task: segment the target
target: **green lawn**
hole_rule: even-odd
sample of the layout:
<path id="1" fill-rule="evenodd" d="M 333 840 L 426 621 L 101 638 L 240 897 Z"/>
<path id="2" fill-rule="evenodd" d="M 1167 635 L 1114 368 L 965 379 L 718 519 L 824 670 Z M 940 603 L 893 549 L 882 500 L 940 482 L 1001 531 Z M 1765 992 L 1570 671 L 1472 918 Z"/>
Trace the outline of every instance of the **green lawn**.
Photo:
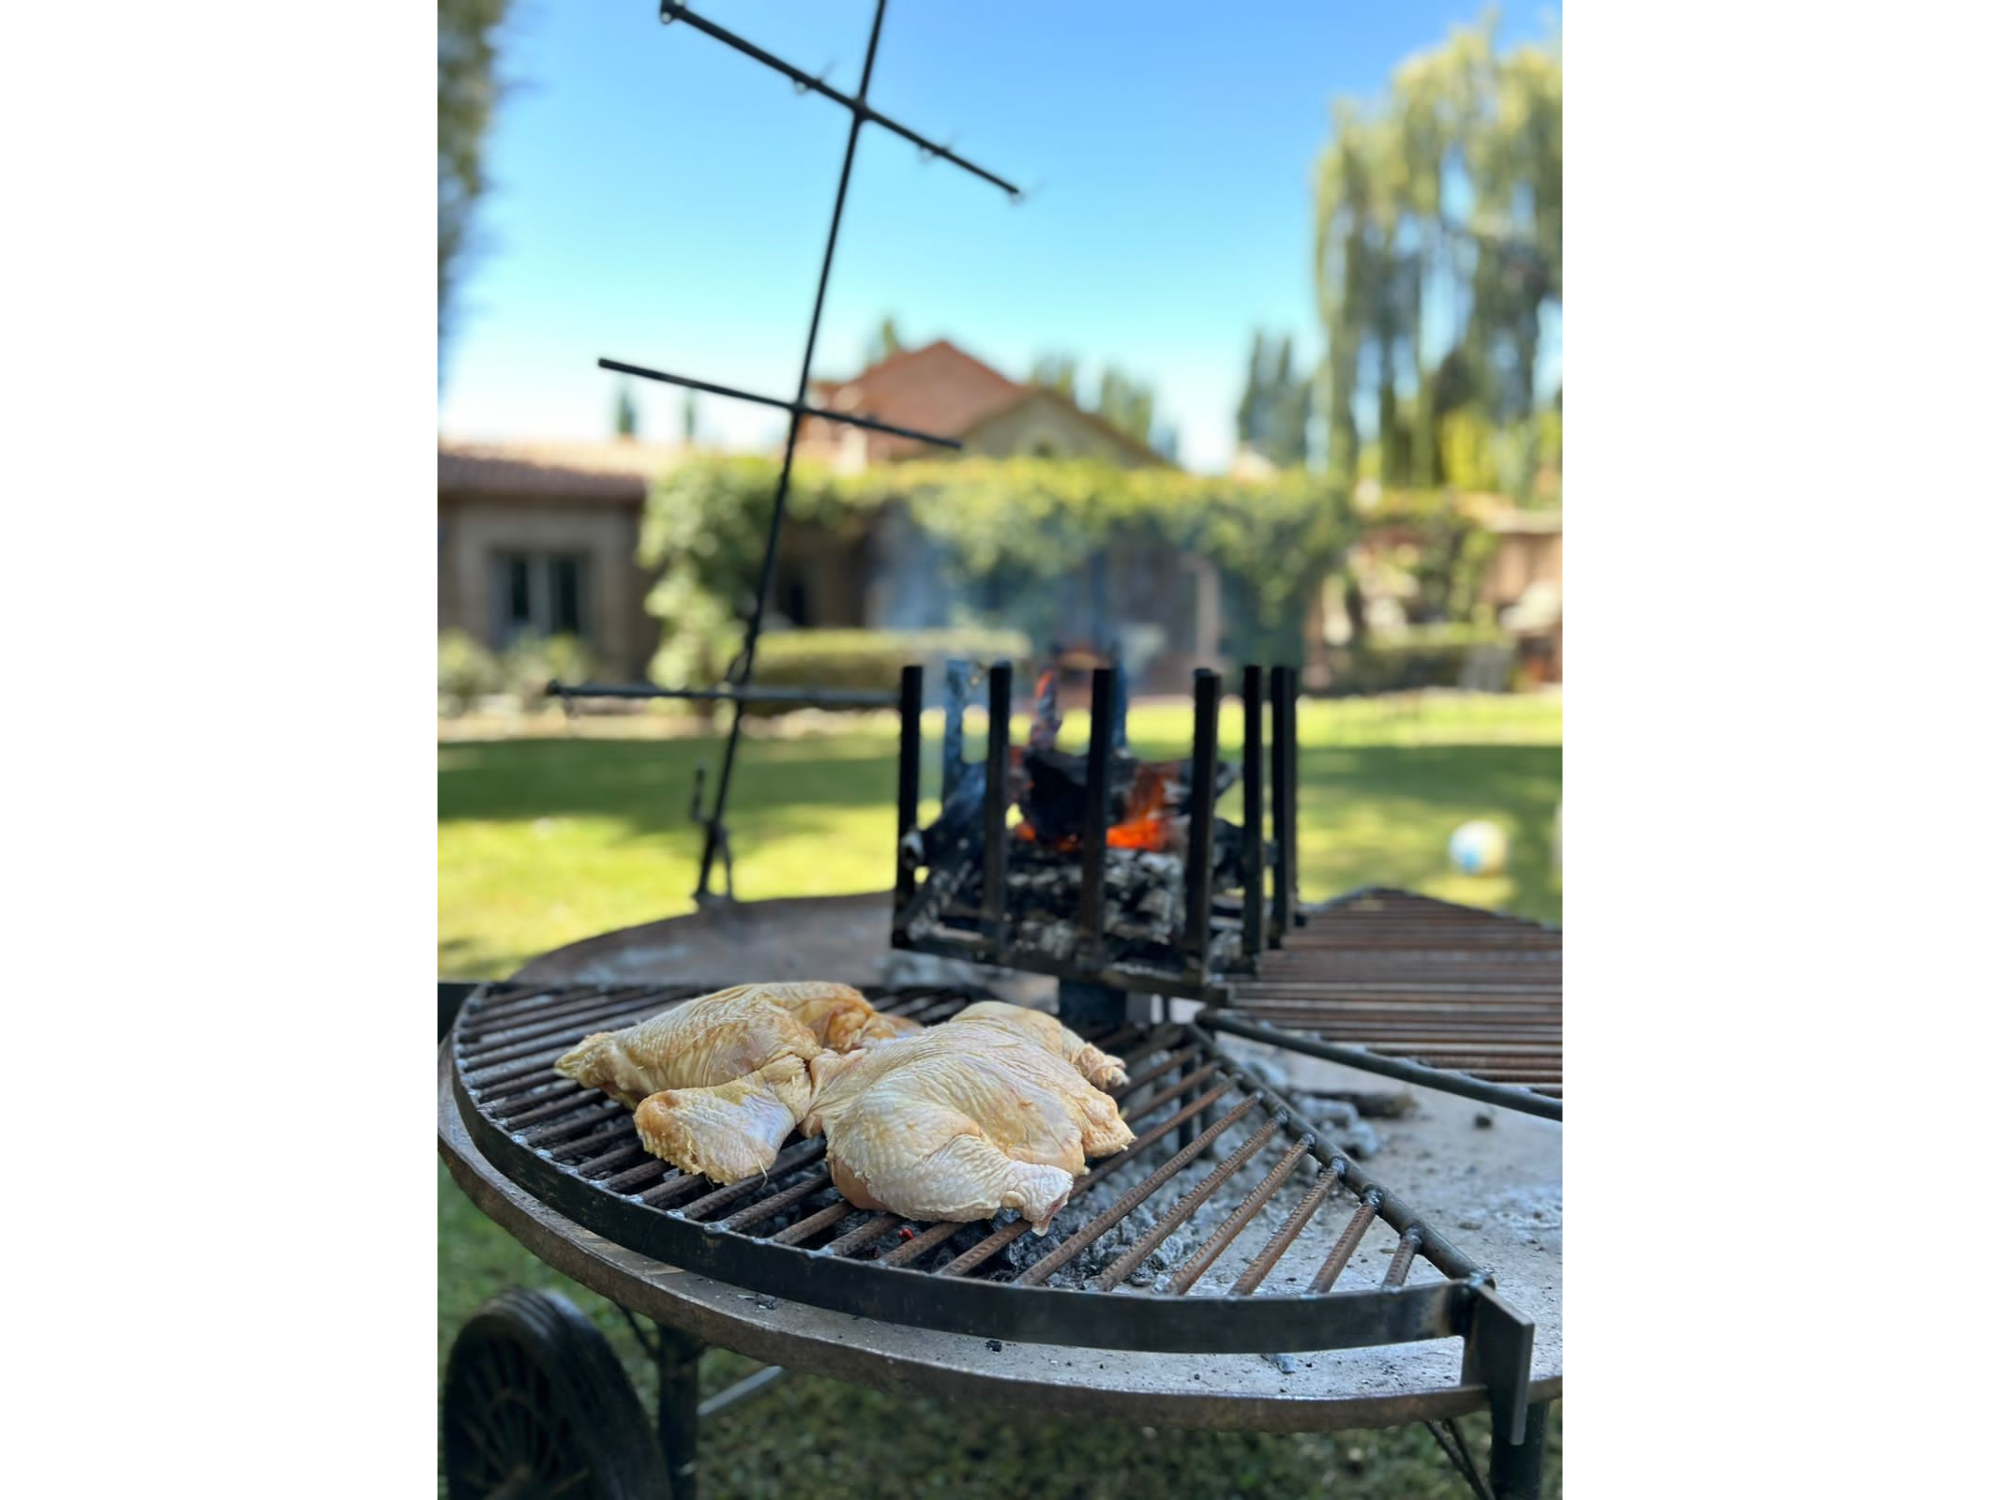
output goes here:
<path id="1" fill-rule="evenodd" d="M 949 1494 L 966 1498 L 1174 1493 L 1191 1500 L 1238 1495 L 1452 1498 L 1467 1493 L 1421 1428 L 1329 1435 L 1210 1434 L 1006 1416 L 983 1408 L 891 1397 L 819 1378 L 795 1377 L 703 1426 L 704 1496 Z M 686 818 L 693 767 L 720 760 L 714 741 L 635 737 L 628 722 L 611 737 L 561 735 L 439 745 L 439 972 L 446 977 L 496 977 L 556 944 L 690 909 L 699 843 Z M 1550 858 L 1561 761 L 1560 700 L 1428 698 L 1304 704 L 1301 709 L 1300 821 L 1305 895 L 1322 898 L 1363 883 L 1394 884 L 1559 921 L 1560 883 Z M 872 721 L 830 735 L 747 742 L 731 800 L 739 895 L 747 898 L 882 890 L 891 878 L 895 741 L 892 726 Z M 439 1167 L 439 1361 L 470 1311 L 509 1283 L 563 1290 L 612 1337 L 650 1408 L 653 1374 L 611 1305 L 544 1267 L 475 1209 Z M 1509 873 L 1479 880 L 1453 876 L 1444 863 L 1449 831 L 1471 816 L 1499 822 L 1513 845 Z M 1150 756 L 1187 753 L 1188 711 L 1138 707 L 1129 720 L 1135 749 Z M 722 1388 L 753 1366 L 719 1351 L 704 1360 L 704 1391 Z M 1548 1495 L 1560 1494 L 1560 1406 L 1552 1421 Z M 1072 720 L 1063 738 L 1080 742 L 1088 727 Z M 1225 712 L 1224 750 L 1240 740 Z M 1475 1419 L 1470 1432 L 1483 1445 L 1487 1426 Z"/>
<path id="2" fill-rule="evenodd" d="M 538 953 L 586 936 L 691 910 L 701 840 L 687 817 L 695 767 L 719 768 L 720 744 L 710 739 L 633 738 L 625 721 L 620 738 L 546 736 L 439 745 L 439 974 L 465 978 L 501 977 Z M 1303 703 L 1300 715 L 1301 885 L 1310 900 L 1369 883 L 1402 885 L 1448 898 L 1556 920 L 1561 892 L 1549 857 L 1561 774 L 1559 699 L 1448 697 Z M 745 741 L 729 810 L 739 895 L 745 899 L 880 891 L 891 884 L 896 741 L 892 725 L 878 721 L 816 737 Z M 1470 817 L 1489 817 L 1508 831 L 1514 857 L 1508 874 L 1470 879 L 1449 872 L 1444 855 L 1450 830 Z M 1141 705 L 1128 721 L 1135 750 L 1157 756 L 1188 754 L 1191 714 Z M 1064 743 L 1087 739 L 1087 715 L 1065 723 Z M 1240 747 L 1239 727 L 1224 711 L 1223 752 Z M 932 789 L 937 775 L 934 748 L 925 759 Z M 967 750 L 978 753 L 977 720 Z"/>

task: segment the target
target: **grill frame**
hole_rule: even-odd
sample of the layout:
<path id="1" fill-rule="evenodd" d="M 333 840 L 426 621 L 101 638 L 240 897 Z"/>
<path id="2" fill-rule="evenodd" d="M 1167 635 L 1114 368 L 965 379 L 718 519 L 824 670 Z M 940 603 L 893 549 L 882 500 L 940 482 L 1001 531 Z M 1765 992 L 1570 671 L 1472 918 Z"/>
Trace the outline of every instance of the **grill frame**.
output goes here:
<path id="1" fill-rule="evenodd" d="M 722 1219 L 697 1220 L 681 1207 L 654 1207 L 635 1196 L 691 1180 L 660 1163 L 654 1184 L 640 1187 L 624 1157 L 651 1164 L 632 1139 L 627 1111 L 554 1075 L 547 1062 L 586 1031 L 630 1023 L 696 993 L 684 987 L 566 986 L 517 992 L 489 985 L 466 1001 L 447 1043 L 452 1094 L 463 1124 L 480 1153 L 510 1181 L 580 1226 L 624 1248 L 758 1293 L 920 1328 L 1036 1343 L 1175 1353 L 1256 1353 L 1350 1348 L 1449 1337 L 1471 1338 L 1476 1310 L 1491 1296 L 1490 1279 L 1357 1163 L 1314 1138 L 1292 1100 L 1246 1073 L 1198 1026 L 1169 1024 L 1149 1029 L 1148 1046 L 1130 1051 L 1135 1074 L 1125 1096 L 1145 1104 L 1132 1115 L 1151 1134 L 1163 1103 L 1206 1099 L 1213 1114 L 1243 1099 L 1243 1115 L 1295 1147 L 1294 1167 L 1310 1154 L 1334 1181 L 1315 1200 L 1314 1213 L 1373 1199 L 1378 1216 L 1442 1279 L 1345 1291 L 1210 1295 L 1058 1288 L 927 1270 L 781 1243 L 728 1226 L 725 1222 L 790 1189 L 786 1175 L 815 1159 L 818 1142 L 788 1145 L 792 1165 L 749 1188 L 677 1187 L 670 1197 L 730 1210 Z M 976 997 L 928 989 L 883 1004 L 934 1018 Z M 1050 1255 L 1075 1233 L 1092 1203 L 1085 1184 L 1046 1241 Z M 1147 1197 L 1163 1203 L 1199 1185 L 1199 1153 Z M 837 1242 L 857 1251 L 882 1242 L 905 1221 L 879 1215 L 875 1233 L 844 1232 Z M 1185 1080 L 1204 1069 L 1229 1081 L 1223 1093 L 1198 1094 Z M 594 1182 L 577 1171 L 579 1161 L 603 1171 L 608 1148 L 611 1176 Z M 1025 1224 L 990 1233 L 977 1248 L 1020 1236 Z M 819 1227 L 832 1229 L 863 1212 L 847 1206 Z M 499 1100 L 528 1101 L 505 1111 L 511 1127 L 488 1109 Z M 1413 1256 L 1397 1253 L 1390 1277 L 1408 1273 Z M 1239 1205 L 1258 1175 L 1237 1181 Z M 1258 1281 L 1296 1244 L 1289 1238 Z M 965 1227 L 953 1225 L 924 1254 Z M 1184 1147 L 1196 1123 L 1180 1124 Z M 1183 1103 L 1166 1120 L 1189 1114 Z"/>
<path id="2" fill-rule="evenodd" d="M 1199 1012 L 1197 1023 L 1229 1034 L 1553 1120 L 1562 1120 L 1561 928 L 1521 917 L 1462 905 L 1391 887 L 1368 886 L 1310 908 L 1282 954 L 1269 955 L 1262 973 L 1233 982 L 1227 1001 Z"/>

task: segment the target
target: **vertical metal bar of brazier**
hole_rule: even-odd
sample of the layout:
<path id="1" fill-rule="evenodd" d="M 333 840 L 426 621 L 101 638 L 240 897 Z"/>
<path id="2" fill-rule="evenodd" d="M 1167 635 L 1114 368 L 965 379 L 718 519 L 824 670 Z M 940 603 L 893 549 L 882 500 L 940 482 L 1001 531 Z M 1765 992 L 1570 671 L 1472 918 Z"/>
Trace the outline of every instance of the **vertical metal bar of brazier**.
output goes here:
<path id="1" fill-rule="evenodd" d="M 940 795 L 943 807 L 949 808 L 965 770 L 963 754 L 963 718 L 968 696 L 971 665 L 968 661 L 948 660 L 944 666 L 944 710 L 942 774 Z"/>
<path id="2" fill-rule="evenodd" d="M 1273 870 L 1273 907 L 1268 939 L 1271 948 L 1282 948 L 1291 920 L 1296 854 L 1289 806 L 1295 745 L 1286 731 L 1285 705 L 1290 669 L 1274 665 L 1270 675 L 1272 728 L 1271 763 L 1273 824 L 1275 851 Z"/>
<path id="3" fill-rule="evenodd" d="M 1203 668 L 1194 673 L 1194 752 L 1190 770 L 1191 804 L 1185 874 L 1186 908 L 1183 944 L 1191 977 L 1198 979 L 1207 976 L 1213 925 L 1213 856 L 1217 769 L 1217 738 L 1221 680 L 1215 671 Z"/>
<path id="4" fill-rule="evenodd" d="M 1098 968 L 1103 962 L 1104 898 L 1110 750 L 1113 737 L 1114 697 L 1111 669 L 1099 668 L 1092 672 L 1090 737 L 1087 756 L 1084 812 L 1080 843 L 1081 875 L 1077 922 L 1077 962 L 1090 969 Z"/>
<path id="5" fill-rule="evenodd" d="M 1299 672 L 1297 668 L 1286 668 L 1284 682 L 1284 736 L 1287 748 L 1286 824 L 1284 837 L 1291 852 L 1287 906 L 1289 923 L 1297 925 L 1303 922 L 1299 896 L 1300 862 L 1298 824 L 1300 757 L 1298 731 Z"/>
<path id="6" fill-rule="evenodd" d="M 1265 938 L 1264 805 L 1263 671 L 1258 664 L 1244 667 L 1242 693 L 1243 782 L 1244 888 L 1242 927 L 1242 958 L 1254 969 Z"/>
<path id="7" fill-rule="evenodd" d="M 1012 663 L 998 662 L 989 667 L 988 734 L 984 795 L 984 874 L 982 916 L 983 931 L 996 959 L 1003 953 L 1008 941 L 1006 917 L 1006 812 L 1008 804 L 1008 785 Z"/>
<path id="8" fill-rule="evenodd" d="M 920 779 L 922 699 L 924 670 L 920 663 L 903 666 L 900 681 L 900 732 L 898 770 L 895 908 L 899 912 L 907 906 L 915 891 L 915 864 L 906 857 L 904 845 L 917 827 Z"/>

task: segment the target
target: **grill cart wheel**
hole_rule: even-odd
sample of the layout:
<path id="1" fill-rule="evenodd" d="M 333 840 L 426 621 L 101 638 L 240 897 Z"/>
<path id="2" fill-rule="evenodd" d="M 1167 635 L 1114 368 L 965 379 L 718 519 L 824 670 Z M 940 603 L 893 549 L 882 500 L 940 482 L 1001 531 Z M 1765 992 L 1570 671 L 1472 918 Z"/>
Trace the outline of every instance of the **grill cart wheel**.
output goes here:
<path id="1" fill-rule="evenodd" d="M 581 1500 L 652 1500 L 668 1492 L 667 1472 L 646 1416 L 608 1341 L 570 1302 L 553 1294 L 514 1288 L 486 1302 L 461 1330 L 450 1351 L 443 1395 L 444 1462 L 450 1500 L 535 1500 L 558 1496 Z"/>

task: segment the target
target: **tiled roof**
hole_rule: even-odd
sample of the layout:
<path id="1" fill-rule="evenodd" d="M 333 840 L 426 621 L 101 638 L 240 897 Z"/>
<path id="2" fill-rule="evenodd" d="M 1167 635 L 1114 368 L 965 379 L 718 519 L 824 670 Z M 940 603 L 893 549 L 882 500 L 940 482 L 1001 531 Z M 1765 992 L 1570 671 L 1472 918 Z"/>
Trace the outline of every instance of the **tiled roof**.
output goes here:
<path id="1" fill-rule="evenodd" d="M 676 445 L 646 443 L 630 440 L 476 443 L 439 440 L 439 494 L 475 494 L 643 502 L 649 479 L 680 460 L 684 451 Z"/>
<path id="2" fill-rule="evenodd" d="M 956 437 L 1020 400 L 1029 390 L 943 339 L 919 348 L 899 351 L 846 381 L 815 381 L 812 392 L 813 404 L 875 417 L 879 420 L 944 437 Z M 928 451 L 928 444 L 871 432 L 866 438 L 870 461 Z M 814 420 L 807 435 L 817 443 L 839 442 L 829 423 Z"/>

